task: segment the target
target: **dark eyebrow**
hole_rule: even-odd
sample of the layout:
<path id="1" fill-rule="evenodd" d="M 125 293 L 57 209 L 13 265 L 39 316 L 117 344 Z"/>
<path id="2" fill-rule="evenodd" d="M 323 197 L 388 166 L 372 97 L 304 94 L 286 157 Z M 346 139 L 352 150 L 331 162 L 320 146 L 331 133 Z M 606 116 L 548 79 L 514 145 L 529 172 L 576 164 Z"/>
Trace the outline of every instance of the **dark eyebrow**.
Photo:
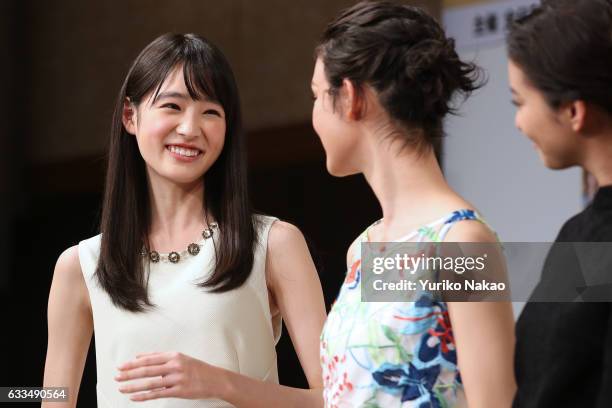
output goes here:
<path id="1" fill-rule="evenodd" d="M 519 94 L 511 87 L 510 86 L 510 90 L 512 94 L 517 95 Z"/>
<path id="2" fill-rule="evenodd" d="M 188 95 L 180 92 L 176 92 L 170 91 L 168 92 L 162 92 L 157 95 L 154 101 L 155 102 L 156 102 L 162 99 L 171 98 L 176 98 L 185 100 L 189 99 L 193 99 Z M 205 97 L 203 100 L 206 102 L 215 103 L 215 104 L 219 104 L 220 103 L 208 97 Z"/>
<path id="3" fill-rule="evenodd" d="M 169 98 L 173 98 L 186 99 L 189 97 L 188 96 L 182 93 L 178 92 L 161 92 L 156 96 L 155 101 L 162 99 Z"/>

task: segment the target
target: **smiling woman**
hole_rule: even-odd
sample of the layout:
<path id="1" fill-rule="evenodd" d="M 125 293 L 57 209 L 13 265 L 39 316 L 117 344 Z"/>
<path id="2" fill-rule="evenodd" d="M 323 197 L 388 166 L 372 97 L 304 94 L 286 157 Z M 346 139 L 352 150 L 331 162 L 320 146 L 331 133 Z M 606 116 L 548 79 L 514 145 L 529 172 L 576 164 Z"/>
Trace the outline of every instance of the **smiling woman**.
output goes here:
<path id="1" fill-rule="evenodd" d="M 44 382 L 45 386 L 68 386 L 71 391 L 69 406 L 75 407 L 87 349 L 94 331 L 96 344 L 98 406 L 117 408 L 137 405 L 134 401 L 154 400 L 147 407 L 221 407 L 322 406 L 318 340 L 325 316 L 322 290 L 303 236 L 295 226 L 252 212 L 249 201 L 239 99 L 232 71 L 223 54 L 211 43 L 196 35 L 166 34 L 150 43 L 135 60 L 119 93 L 113 119 L 100 234 L 86 240 L 64 252 L 57 261 L 49 298 L 48 318 L 49 336 Z M 278 385 L 275 345 L 280 336 L 281 318 L 285 321 L 312 390 L 300 390 Z"/>
<path id="2" fill-rule="evenodd" d="M 552 169 L 564 169 L 578 165 L 595 177 L 599 187 L 590 205 L 563 225 L 556 238 L 556 242 L 612 242 L 612 91 L 612 2 L 608 0 L 557 0 L 544 2 L 529 15 L 512 25 L 508 35 L 509 75 L 513 100 L 517 107 L 515 124 L 533 142 L 545 166 Z M 556 407 L 611 407 L 612 403 L 612 312 L 609 302 L 588 302 L 595 280 L 589 267 L 582 265 L 570 274 L 555 266 L 555 251 L 551 249 L 532 299 L 523 309 L 516 326 L 517 336 L 515 366 L 518 388 L 513 408 Z M 568 293 L 580 293 L 573 302 L 562 303 L 538 301 L 560 289 L 554 289 L 549 282 L 560 282 Z M 597 260 L 594 265 L 609 273 Z M 596 286 L 603 293 L 604 283 Z"/>

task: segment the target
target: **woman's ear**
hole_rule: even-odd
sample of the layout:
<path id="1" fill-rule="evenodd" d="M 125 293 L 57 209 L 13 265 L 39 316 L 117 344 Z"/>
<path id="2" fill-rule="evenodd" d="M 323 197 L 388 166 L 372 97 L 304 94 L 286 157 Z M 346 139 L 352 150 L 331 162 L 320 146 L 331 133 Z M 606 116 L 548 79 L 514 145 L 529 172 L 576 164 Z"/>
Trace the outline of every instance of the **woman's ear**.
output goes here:
<path id="1" fill-rule="evenodd" d="M 343 82 L 341 95 L 343 112 L 348 120 L 358 120 L 362 118 L 365 109 L 364 102 L 364 97 L 350 80 L 345 78 Z"/>
<path id="2" fill-rule="evenodd" d="M 571 126 L 574 132 L 578 132 L 583 131 L 586 125 L 586 120 L 587 110 L 586 103 L 581 100 L 577 100 L 570 103 L 568 107 L 569 118 Z"/>
<path id="3" fill-rule="evenodd" d="M 124 101 L 122 116 L 122 122 L 124 127 L 129 134 L 135 135 L 137 127 L 136 116 L 136 109 L 133 103 L 126 97 Z"/>

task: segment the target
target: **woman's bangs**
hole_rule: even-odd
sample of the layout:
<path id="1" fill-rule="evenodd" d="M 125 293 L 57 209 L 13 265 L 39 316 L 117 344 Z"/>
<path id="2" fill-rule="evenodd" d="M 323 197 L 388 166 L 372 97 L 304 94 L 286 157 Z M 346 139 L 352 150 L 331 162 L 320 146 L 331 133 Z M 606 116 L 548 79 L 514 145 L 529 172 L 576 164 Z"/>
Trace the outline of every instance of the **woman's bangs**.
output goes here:
<path id="1" fill-rule="evenodd" d="M 218 95 L 213 78 L 213 73 L 210 67 L 202 57 L 203 56 L 195 56 L 195 58 L 186 60 L 183 65 L 183 69 L 184 81 L 190 96 L 195 100 L 209 100 L 220 103 Z"/>

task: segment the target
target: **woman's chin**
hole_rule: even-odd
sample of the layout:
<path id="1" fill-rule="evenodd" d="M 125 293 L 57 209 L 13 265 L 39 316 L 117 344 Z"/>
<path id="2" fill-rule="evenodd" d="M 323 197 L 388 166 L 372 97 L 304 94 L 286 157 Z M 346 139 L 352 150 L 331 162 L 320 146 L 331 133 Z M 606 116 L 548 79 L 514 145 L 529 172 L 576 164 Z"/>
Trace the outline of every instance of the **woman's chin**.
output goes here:
<path id="1" fill-rule="evenodd" d="M 540 158 L 546 167 L 552 170 L 561 170 L 566 169 L 575 165 L 575 163 L 571 163 L 558 158 L 543 154 L 541 151 L 538 151 Z"/>
<path id="2" fill-rule="evenodd" d="M 335 177 L 344 177 L 354 175 L 360 172 L 357 170 L 351 169 L 338 163 L 333 163 L 328 160 L 326 163 L 326 167 L 329 174 Z"/>
<path id="3" fill-rule="evenodd" d="M 203 178 L 203 174 L 194 174 L 192 173 L 188 174 L 176 173 L 166 174 L 165 178 L 178 185 L 189 185 L 196 184 L 202 182 Z"/>

